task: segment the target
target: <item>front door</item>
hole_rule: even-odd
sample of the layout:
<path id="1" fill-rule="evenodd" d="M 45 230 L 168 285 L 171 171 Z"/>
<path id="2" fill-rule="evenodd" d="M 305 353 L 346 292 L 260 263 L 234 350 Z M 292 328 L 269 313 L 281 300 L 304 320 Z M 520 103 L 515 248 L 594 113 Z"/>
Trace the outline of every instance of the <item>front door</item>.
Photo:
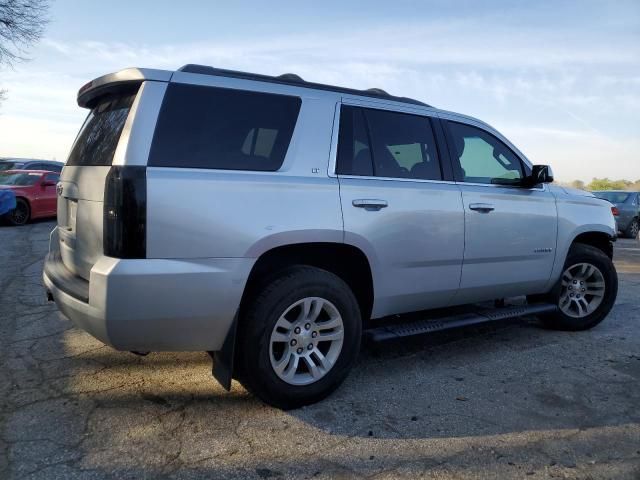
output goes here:
<path id="1" fill-rule="evenodd" d="M 464 243 L 464 219 L 460 189 L 451 181 L 444 181 L 431 119 L 425 116 L 375 108 L 360 104 L 356 106 L 343 105 L 341 109 L 336 171 L 339 179 L 346 242 L 360 247 L 370 259 L 374 281 L 375 299 L 373 317 L 437 307 L 448 305 L 459 288 Z"/>
<path id="2" fill-rule="evenodd" d="M 460 290 L 456 298 L 456 304 L 543 292 L 548 284 L 555 258 L 557 230 L 557 214 L 554 196 L 543 185 L 527 188 L 518 185 L 530 168 L 506 144 L 491 133 L 477 126 L 451 121 L 443 122 L 448 130 L 448 139 L 455 176 L 462 191 L 465 219 L 465 249 Z"/>

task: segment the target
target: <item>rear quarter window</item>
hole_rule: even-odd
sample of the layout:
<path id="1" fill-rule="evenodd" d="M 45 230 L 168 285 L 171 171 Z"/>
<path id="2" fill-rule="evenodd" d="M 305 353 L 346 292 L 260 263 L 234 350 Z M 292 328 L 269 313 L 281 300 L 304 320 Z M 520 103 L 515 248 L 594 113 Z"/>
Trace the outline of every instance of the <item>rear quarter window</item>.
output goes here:
<path id="1" fill-rule="evenodd" d="M 165 95 L 154 137 L 149 162 L 150 166 L 238 170 L 275 171 L 282 166 L 300 110 L 301 100 L 297 97 L 266 93 L 180 84 L 170 84 Z"/>

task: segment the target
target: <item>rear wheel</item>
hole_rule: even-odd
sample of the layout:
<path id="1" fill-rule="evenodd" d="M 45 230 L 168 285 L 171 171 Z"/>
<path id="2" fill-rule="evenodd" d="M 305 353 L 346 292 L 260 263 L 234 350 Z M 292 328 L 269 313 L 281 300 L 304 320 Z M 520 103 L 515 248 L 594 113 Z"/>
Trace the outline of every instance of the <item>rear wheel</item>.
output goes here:
<path id="1" fill-rule="evenodd" d="M 361 337 L 361 319 L 357 301 L 347 284 L 337 276 L 327 271 L 311 267 L 301 266 L 288 269 L 260 290 L 242 315 L 238 336 L 238 354 L 236 358 L 239 379 L 244 386 L 267 403 L 282 409 L 295 408 L 321 400 L 337 388 L 349 372 L 358 354 Z"/>
<path id="2" fill-rule="evenodd" d="M 639 234 L 640 230 L 640 224 L 638 220 L 639 219 L 634 219 L 627 228 L 625 232 L 624 232 L 626 237 L 634 239 L 638 239 Z"/>
<path id="3" fill-rule="evenodd" d="M 30 208 L 28 203 L 25 199 L 18 198 L 16 201 L 16 207 L 12 211 L 7 214 L 7 218 L 9 222 L 13 225 L 17 226 L 24 225 L 29 221 L 30 217 Z"/>
<path id="4" fill-rule="evenodd" d="M 592 246 L 580 244 L 574 244 L 569 251 L 559 283 L 547 299 L 558 304 L 558 311 L 543 317 L 544 324 L 550 328 L 573 331 L 589 329 L 601 322 L 607 315 L 613 306 L 617 295 L 618 284 L 617 273 L 612 261 L 600 250 Z"/>

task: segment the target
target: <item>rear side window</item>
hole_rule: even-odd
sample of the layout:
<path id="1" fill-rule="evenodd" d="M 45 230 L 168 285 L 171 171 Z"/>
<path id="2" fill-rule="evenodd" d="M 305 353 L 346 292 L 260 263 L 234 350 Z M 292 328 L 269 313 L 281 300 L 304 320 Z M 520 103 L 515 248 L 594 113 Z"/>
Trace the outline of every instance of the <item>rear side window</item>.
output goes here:
<path id="1" fill-rule="evenodd" d="M 362 109 L 349 106 L 342 106 L 340 116 L 340 126 L 338 144 L 338 155 L 336 169 L 337 174 L 365 176 L 373 176 L 373 164 L 368 136 L 365 123 L 364 115 Z"/>
<path id="2" fill-rule="evenodd" d="M 149 162 L 149 166 L 266 171 L 276 171 L 281 167 L 288 149 L 301 105 L 301 98 L 275 94 L 179 84 L 170 84 L 167 90 L 154 136 Z"/>
<path id="3" fill-rule="evenodd" d="M 337 165 L 337 174 L 430 180 L 441 180 L 442 176 L 434 137 L 429 119 L 421 116 L 381 110 L 344 106 L 341 110 Z"/>
<path id="4" fill-rule="evenodd" d="M 61 172 L 62 168 L 60 165 L 47 163 L 41 163 L 43 164 L 38 164 L 37 169 L 35 166 L 33 169 L 45 170 L 55 172 Z"/>
<path id="5" fill-rule="evenodd" d="M 89 114 L 78 135 L 68 159 L 67 166 L 108 166 L 112 164 L 114 154 L 132 104 L 136 94 L 122 96 L 107 96 L 99 101 Z"/>
<path id="6" fill-rule="evenodd" d="M 612 203 L 616 203 L 618 204 L 625 203 L 631 194 L 623 192 L 594 192 L 594 195 L 598 197 L 606 200 Z"/>

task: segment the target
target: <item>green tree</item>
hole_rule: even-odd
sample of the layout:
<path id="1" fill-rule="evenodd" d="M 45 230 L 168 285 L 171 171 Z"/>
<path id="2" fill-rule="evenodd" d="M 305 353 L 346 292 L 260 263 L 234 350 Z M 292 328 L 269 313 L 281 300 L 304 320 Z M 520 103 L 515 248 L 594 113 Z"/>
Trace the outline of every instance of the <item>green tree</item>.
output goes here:
<path id="1" fill-rule="evenodd" d="M 571 182 L 570 186 L 573 188 L 584 190 L 585 188 L 585 183 L 581 180 L 575 180 Z"/>
<path id="2" fill-rule="evenodd" d="M 611 180 L 608 178 L 593 178 L 592 182 L 587 185 L 587 189 L 592 191 L 605 190 L 625 190 L 634 185 L 633 183 L 627 180 Z"/>

